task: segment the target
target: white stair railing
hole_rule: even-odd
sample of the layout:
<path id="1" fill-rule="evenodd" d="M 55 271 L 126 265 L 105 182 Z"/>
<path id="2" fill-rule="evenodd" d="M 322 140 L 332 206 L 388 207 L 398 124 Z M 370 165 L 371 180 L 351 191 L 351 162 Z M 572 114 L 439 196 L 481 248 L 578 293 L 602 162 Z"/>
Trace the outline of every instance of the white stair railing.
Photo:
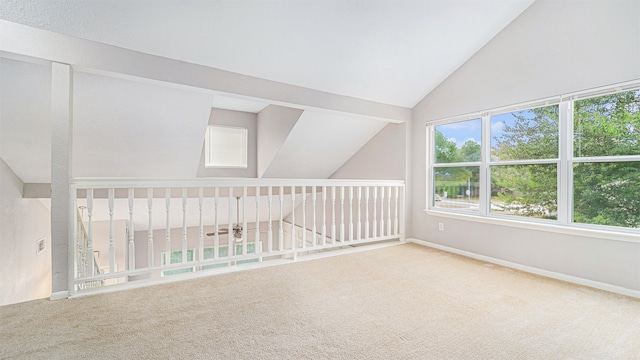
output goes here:
<path id="1" fill-rule="evenodd" d="M 89 213 L 87 233 L 79 215 L 74 238 L 77 251 L 73 254 L 77 270 L 71 287 L 73 293 L 108 284 L 131 283 L 138 281 L 161 281 L 165 277 L 179 274 L 189 278 L 189 273 L 276 259 L 291 258 L 319 251 L 387 240 L 404 240 L 404 181 L 356 180 L 204 179 L 177 181 L 106 179 L 74 179 L 71 185 L 74 210 L 85 205 Z M 103 264 L 92 255 L 95 247 L 109 252 Z M 117 234 L 115 222 L 126 223 L 126 234 Z M 100 268 L 110 269 L 105 273 L 101 273 Z"/>

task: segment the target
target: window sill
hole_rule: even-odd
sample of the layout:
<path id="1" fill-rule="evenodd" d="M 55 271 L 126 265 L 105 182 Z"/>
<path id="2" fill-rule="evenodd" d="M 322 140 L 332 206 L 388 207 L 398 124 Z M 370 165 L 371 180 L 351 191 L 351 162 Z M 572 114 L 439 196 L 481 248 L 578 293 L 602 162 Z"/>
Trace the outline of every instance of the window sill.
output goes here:
<path id="1" fill-rule="evenodd" d="M 461 220 L 471 221 L 488 224 L 513 227 L 523 229 L 551 232 L 561 234 L 589 237 L 607 240 L 637 243 L 640 243 L 640 232 L 634 228 L 627 231 L 617 229 L 613 231 L 592 228 L 587 225 L 576 225 L 578 224 L 566 225 L 545 223 L 534 221 L 525 221 L 518 219 L 509 219 L 504 217 L 492 216 L 486 216 L 467 213 L 429 209 L 422 209 L 427 215 L 444 217 Z"/>

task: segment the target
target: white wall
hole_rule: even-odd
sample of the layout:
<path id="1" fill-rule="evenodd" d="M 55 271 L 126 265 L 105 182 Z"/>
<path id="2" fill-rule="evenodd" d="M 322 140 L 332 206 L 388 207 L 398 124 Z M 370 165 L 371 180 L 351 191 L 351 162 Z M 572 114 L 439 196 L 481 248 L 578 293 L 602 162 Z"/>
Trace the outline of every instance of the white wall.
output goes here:
<path id="1" fill-rule="evenodd" d="M 3 305 L 47 297 L 51 295 L 51 255 L 50 214 L 49 209 L 38 199 L 22 199 L 23 183 L 2 159 L 0 159 L 0 253 L 2 257 L 0 264 L 0 305 Z M 46 241 L 46 250 L 37 255 L 37 241 L 44 237 Z"/>
<path id="2" fill-rule="evenodd" d="M 389 123 L 333 174 L 329 178 L 336 179 L 370 179 L 393 180 L 404 180 L 406 169 L 406 123 Z"/>
<path id="3" fill-rule="evenodd" d="M 257 139 L 258 149 L 258 158 L 257 162 L 258 172 L 258 177 L 262 177 L 303 112 L 303 110 L 273 105 L 270 105 L 258 113 L 257 117 L 258 121 L 257 125 L 259 134 Z"/>
<path id="4" fill-rule="evenodd" d="M 605 240 L 597 237 L 587 237 L 521 229 L 428 215 L 425 212 L 426 157 L 425 127 L 432 120 L 503 106 L 640 78 L 640 1 L 562 1 L 538 0 L 533 4 L 480 51 L 419 103 L 414 109 L 412 133 L 412 224 L 409 236 L 446 246 L 528 266 L 636 291 L 640 290 L 640 243 Z M 445 232 L 439 232 L 437 228 L 438 221 L 445 223 Z"/>
<path id="5" fill-rule="evenodd" d="M 203 145 L 197 172 L 197 177 L 236 177 L 253 178 L 257 177 L 257 118 L 256 114 L 245 112 L 236 111 L 212 108 L 208 125 L 216 125 L 242 127 L 247 128 L 248 132 L 248 160 L 246 169 L 226 168 L 205 168 L 205 150 Z M 204 140 L 204 133 L 202 137 Z"/>

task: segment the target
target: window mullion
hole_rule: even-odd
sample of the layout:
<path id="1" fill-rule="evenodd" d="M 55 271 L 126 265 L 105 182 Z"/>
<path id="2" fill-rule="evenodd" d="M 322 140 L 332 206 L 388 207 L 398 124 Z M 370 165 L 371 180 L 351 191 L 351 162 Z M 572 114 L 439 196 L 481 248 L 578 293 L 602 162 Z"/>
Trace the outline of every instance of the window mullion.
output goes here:
<path id="1" fill-rule="evenodd" d="M 491 194 L 491 182 L 489 168 L 491 149 L 490 119 L 489 115 L 484 115 L 482 118 L 481 162 L 479 173 L 479 181 L 480 185 L 479 194 L 479 210 L 480 214 L 485 215 L 489 214 L 490 210 Z"/>
<path id="2" fill-rule="evenodd" d="M 570 224 L 572 216 L 572 169 L 571 160 L 573 152 L 573 120 L 572 101 L 564 101 L 559 104 L 559 147 L 558 184 L 558 220 L 560 224 Z"/>

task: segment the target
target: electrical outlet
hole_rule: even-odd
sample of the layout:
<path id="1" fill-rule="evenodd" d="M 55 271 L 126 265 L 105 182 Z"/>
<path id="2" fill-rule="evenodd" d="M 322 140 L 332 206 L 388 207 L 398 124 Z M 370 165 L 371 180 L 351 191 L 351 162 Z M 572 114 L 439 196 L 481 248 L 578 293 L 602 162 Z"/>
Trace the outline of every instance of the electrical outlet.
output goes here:
<path id="1" fill-rule="evenodd" d="M 444 231 L 444 223 L 440 222 L 439 224 L 438 222 L 438 230 L 440 231 Z"/>

